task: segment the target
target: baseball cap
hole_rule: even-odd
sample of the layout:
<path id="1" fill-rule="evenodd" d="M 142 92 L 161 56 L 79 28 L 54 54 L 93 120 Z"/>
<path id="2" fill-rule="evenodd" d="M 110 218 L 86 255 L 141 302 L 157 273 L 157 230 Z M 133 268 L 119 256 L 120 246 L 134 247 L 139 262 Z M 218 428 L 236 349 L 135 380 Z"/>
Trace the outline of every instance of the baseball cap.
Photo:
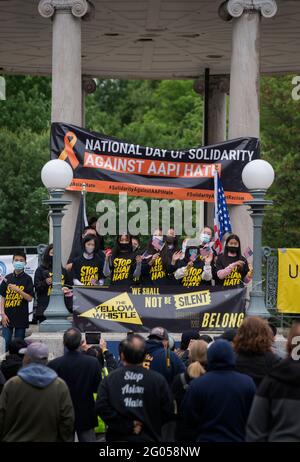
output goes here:
<path id="1" fill-rule="evenodd" d="M 149 339 L 154 338 L 161 340 L 169 340 L 169 336 L 168 332 L 165 328 L 161 327 L 156 327 L 151 330 L 149 335 L 148 337 Z"/>
<path id="2" fill-rule="evenodd" d="M 49 351 L 48 346 L 40 342 L 33 342 L 26 347 L 28 348 L 22 348 L 19 352 L 20 354 L 27 355 L 33 360 L 38 359 L 47 359 L 49 354 Z"/>

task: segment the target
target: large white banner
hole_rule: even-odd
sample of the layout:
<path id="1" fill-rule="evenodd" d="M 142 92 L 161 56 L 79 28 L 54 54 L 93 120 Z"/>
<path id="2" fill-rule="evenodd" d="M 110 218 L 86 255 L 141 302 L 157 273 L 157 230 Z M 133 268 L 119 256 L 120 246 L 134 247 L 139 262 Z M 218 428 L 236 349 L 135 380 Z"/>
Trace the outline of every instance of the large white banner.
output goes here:
<path id="1" fill-rule="evenodd" d="M 0 255 L 0 280 L 8 274 L 13 272 L 14 268 L 12 263 L 13 257 L 12 255 Z M 38 255 L 36 254 L 30 254 L 26 256 L 27 260 L 25 270 L 25 272 L 29 275 L 34 279 L 34 275 L 36 270 L 38 266 Z M 32 318 L 33 306 L 33 300 L 29 305 L 29 312 L 30 314 L 29 319 L 31 322 Z"/>

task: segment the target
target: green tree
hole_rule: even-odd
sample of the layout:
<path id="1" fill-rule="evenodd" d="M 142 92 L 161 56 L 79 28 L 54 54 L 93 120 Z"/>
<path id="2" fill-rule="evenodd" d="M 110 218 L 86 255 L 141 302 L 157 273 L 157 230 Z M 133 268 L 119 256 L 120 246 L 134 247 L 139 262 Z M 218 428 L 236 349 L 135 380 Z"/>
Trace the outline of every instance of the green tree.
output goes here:
<path id="1" fill-rule="evenodd" d="M 29 130 L 20 130 L 15 133 L 2 128 L 0 132 L 1 160 L 0 179 L 0 241 L 2 246 L 17 245 L 33 245 L 42 242 L 47 242 L 48 234 L 47 209 L 41 204 L 42 199 L 48 196 L 41 182 L 40 175 L 42 166 L 49 158 L 49 144 L 48 133 L 41 135 L 33 133 Z"/>
<path id="2" fill-rule="evenodd" d="M 300 159 L 300 101 L 294 101 L 291 94 L 293 89 L 292 80 L 293 76 L 289 75 L 282 77 L 267 77 L 262 80 L 261 104 L 262 157 L 273 165 L 275 172 L 275 180 L 267 196 L 274 201 L 274 205 L 268 208 L 264 223 L 263 235 L 264 239 L 264 244 L 273 247 L 299 247 L 300 235 L 300 186 L 299 181 Z"/>

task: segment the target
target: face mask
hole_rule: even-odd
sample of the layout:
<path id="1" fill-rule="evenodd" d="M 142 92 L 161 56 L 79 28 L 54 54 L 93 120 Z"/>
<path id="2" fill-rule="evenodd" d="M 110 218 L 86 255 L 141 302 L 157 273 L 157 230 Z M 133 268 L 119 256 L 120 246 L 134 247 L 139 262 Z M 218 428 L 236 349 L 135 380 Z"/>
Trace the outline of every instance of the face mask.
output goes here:
<path id="1" fill-rule="evenodd" d="M 95 249 L 95 247 L 87 246 L 85 248 L 85 252 L 90 255 L 94 253 Z"/>
<path id="2" fill-rule="evenodd" d="M 183 242 L 182 245 L 182 250 L 183 254 L 185 254 L 187 246 L 186 242 Z"/>
<path id="3" fill-rule="evenodd" d="M 167 244 L 172 245 L 174 244 L 175 238 L 176 237 L 170 236 L 166 236 L 166 240 Z"/>
<path id="4" fill-rule="evenodd" d="M 160 241 L 161 242 L 163 242 L 163 236 L 157 235 L 153 235 L 152 238 L 153 240 L 156 239 Z"/>
<path id="5" fill-rule="evenodd" d="M 205 233 L 204 233 L 200 235 L 200 238 L 201 242 L 205 243 L 209 243 L 211 239 L 210 235 L 209 235 Z"/>
<path id="6" fill-rule="evenodd" d="M 14 261 L 13 264 L 14 269 L 18 271 L 23 270 L 24 270 L 25 266 L 25 262 L 18 261 Z"/>
<path id="7" fill-rule="evenodd" d="M 231 253 L 238 253 L 239 247 L 233 246 L 227 246 L 227 251 Z"/>
<path id="8" fill-rule="evenodd" d="M 131 246 L 130 243 L 119 243 L 119 248 L 120 246 L 121 251 L 129 251 L 131 250 Z"/>

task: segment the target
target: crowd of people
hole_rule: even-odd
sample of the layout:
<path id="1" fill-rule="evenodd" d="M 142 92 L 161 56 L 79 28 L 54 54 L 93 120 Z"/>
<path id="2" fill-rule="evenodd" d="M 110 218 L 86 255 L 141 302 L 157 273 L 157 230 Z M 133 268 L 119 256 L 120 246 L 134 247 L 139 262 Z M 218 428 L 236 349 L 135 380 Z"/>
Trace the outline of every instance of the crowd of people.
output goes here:
<path id="1" fill-rule="evenodd" d="M 300 322 L 294 322 L 290 329 L 285 348 L 278 349 L 276 327 L 269 321 L 256 317 L 248 317 L 237 330 L 231 329 L 214 338 L 194 330 L 183 332 L 180 345 L 176 346 L 166 329 L 158 326 L 152 329 L 147 338 L 137 333 L 129 332 L 119 345 L 119 358 L 114 358 L 103 337 L 98 345 L 87 345 L 84 335 L 76 328 L 69 328 L 63 335 L 64 355 L 48 362 L 49 353 L 46 344 L 20 339 L 13 339 L 6 357 L 0 365 L 0 440 L 7 442 L 71 442 L 75 441 L 86 442 L 104 441 L 111 442 L 183 442 L 187 443 L 208 442 L 287 442 L 300 441 L 300 430 L 298 414 L 300 403 L 300 366 L 299 357 Z"/>
<path id="2" fill-rule="evenodd" d="M 198 238 L 183 238 L 181 245 L 173 229 L 169 229 L 165 236 L 160 229 L 154 231 L 145 248 L 141 248 L 140 239 L 128 234 L 118 235 L 114 248 L 105 248 L 103 238 L 97 234 L 94 218 L 84 230 L 82 234 L 82 249 L 73 249 L 66 265 L 62 269 L 62 287 L 66 306 L 72 314 L 73 298 L 72 286 L 96 286 L 111 285 L 117 290 L 136 285 L 161 287 L 178 285 L 187 288 L 217 285 L 225 289 L 241 287 L 252 279 L 252 267 L 243 255 L 239 237 L 233 234 L 229 235 L 225 242 L 224 251 L 221 255 L 217 255 L 214 248 L 214 233 L 210 227 L 205 225 Z M 26 266 L 26 255 L 20 251 L 13 256 L 14 271 L 3 278 L 0 287 L 0 311 L 2 322 L 2 334 L 5 340 L 7 351 L 13 337 L 24 339 L 26 330 L 29 326 L 29 316 L 28 307 L 34 296 L 37 299 L 34 314 L 34 323 L 42 322 L 46 319 L 45 314 L 49 302 L 53 281 L 53 247 L 51 243 L 45 250 L 42 260 L 34 275 L 34 280 L 24 271 Z"/>
<path id="3" fill-rule="evenodd" d="M 300 374 L 299 360 L 295 355 L 295 340 L 300 334 L 300 323 L 293 323 L 284 349 L 277 340 L 275 324 L 256 317 L 246 317 L 238 329 L 228 329 L 220 336 L 200 335 L 198 330 L 183 331 L 180 345 L 176 346 L 174 340 L 165 328 L 159 326 L 152 329 L 147 338 L 139 333 L 129 332 L 119 345 L 119 357 L 115 358 L 102 336 L 98 345 L 87 344 L 84 334 L 74 327 L 67 330 L 63 338 L 63 356 L 50 360 L 47 345 L 25 339 L 29 323 L 28 304 L 36 297 L 35 319 L 41 322 L 45 321 L 53 282 L 53 244 L 45 249 L 42 261 L 35 273 L 34 280 L 25 272 L 26 255 L 18 251 L 13 257 L 14 271 L 3 278 L 0 286 L 2 334 L 6 345 L 6 354 L 0 365 L 0 441 L 94 442 L 98 440 L 133 442 L 190 442 L 300 441 L 300 430 L 295 410 L 300 402 L 299 388 Z M 73 298 L 72 286 L 101 286 L 109 284 L 120 290 L 135 285 L 162 287 L 178 285 L 187 288 L 206 287 L 216 284 L 224 289 L 242 287 L 252 279 L 252 268 L 242 251 L 239 236 L 232 234 L 227 236 L 222 255 L 215 252 L 213 230 L 206 225 L 197 239 L 186 237 L 180 241 L 172 228 L 164 236 L 160 229 L 155 230 L 143 249 L 138 238 L 127 234 L 118 235 L 114 248 L 106 248 L 103 239 L 97 233 L 93 222 L 82 231 L 82 250 L 73 249 L 67 264 L 62 269 L 62 287 L 66 306 L 72 314 Z"/>

